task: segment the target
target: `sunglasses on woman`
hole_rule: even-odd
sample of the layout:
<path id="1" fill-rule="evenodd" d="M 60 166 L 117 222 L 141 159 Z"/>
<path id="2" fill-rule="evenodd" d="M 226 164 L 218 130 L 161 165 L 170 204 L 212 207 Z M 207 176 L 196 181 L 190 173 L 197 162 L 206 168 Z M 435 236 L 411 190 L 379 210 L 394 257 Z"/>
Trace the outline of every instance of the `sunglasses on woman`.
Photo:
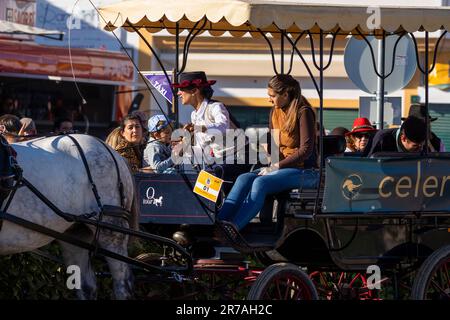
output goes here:
<path id="1" fill-rule="evenodd" d="M 355 133 L 354 136 L 355 138 L 360 139 L 364 138 L 364 136 L 367 140 L 368 139 L 370 138 L 370 134 L 368 133 Z"/>

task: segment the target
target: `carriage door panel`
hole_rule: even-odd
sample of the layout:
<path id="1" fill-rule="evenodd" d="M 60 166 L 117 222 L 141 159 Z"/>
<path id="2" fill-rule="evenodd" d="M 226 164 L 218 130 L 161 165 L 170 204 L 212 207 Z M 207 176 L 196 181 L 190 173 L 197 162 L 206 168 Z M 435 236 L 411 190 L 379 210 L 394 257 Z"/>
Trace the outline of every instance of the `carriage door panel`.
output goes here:
<path id="1" fill-rule="evenodd" d="M 140 216 L 140 223 L 171 224 L 175 224 L 210 225 L 214 223 L 215 209 L 215 203 L 202 198 L 192 192 L 197 176 L 196 174 L 135 174 L 135 180 L 137 185 Z"/>

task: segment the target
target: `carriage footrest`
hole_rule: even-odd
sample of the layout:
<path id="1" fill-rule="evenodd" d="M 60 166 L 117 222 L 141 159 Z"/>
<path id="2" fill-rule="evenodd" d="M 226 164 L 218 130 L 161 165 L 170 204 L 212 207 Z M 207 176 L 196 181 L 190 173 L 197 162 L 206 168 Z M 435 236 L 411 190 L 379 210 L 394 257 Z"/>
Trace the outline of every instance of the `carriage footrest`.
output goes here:
<path id="1" fill-rule="evenodd" d="M 223 233 L 225 239 L 229 241 L 232 247 L 242 253 L 252 253 L 256 251 L 268 251 L 274 249 L 271 247 L 266 245 L 250 244 L 247 241 L 232 223 L 227 221 L 218 221 L 219 230 Z"/>

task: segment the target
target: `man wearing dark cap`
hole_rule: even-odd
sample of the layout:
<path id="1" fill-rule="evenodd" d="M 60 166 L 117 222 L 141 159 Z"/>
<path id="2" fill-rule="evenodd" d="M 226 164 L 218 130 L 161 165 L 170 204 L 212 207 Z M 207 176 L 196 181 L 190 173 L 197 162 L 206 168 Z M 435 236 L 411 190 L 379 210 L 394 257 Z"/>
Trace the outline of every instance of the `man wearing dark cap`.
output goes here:
<path id="1" fill-rule="evenodd" d="M 428 117 L 428 122 L 427 124 L 429 132 L 429 136 L 428 151 L 433 152 L 445 152 L 445 146 L 443 142 L 435 133 L 431 131 L 431 123 L 437 120 L 439 118 L 434 118 L 428 115 L 427 114 L 425 106 L 423 103 L 419 104 L 412 104 L 410 107 L 408 116 L 413 116 L 422 119 L 424 122 Z M 402 118 L 403 121 L 407 118 Z"/>
<path id="2" fill-rule="evenodd" d="M 372 147 L 368 155 L 369 157 L 378 152 L 418 152 L 422 151 L 426 138 L 426 125 L 424 120 L 413 116 L 408 116 L 403 123 L 400 128 L 387 129 L 377 132 L 373 140 Z"/>

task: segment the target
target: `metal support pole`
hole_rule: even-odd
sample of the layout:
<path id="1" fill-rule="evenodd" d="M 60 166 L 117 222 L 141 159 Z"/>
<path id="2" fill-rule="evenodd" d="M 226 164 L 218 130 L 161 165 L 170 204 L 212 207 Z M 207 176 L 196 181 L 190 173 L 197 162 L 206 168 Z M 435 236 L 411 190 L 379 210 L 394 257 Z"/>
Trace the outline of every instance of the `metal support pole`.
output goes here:
<path id="1" fill-rule="evenodd" d="M 424 68 L 425 74 L 424 72 L 425 98 L 425 103 L 426 119 L 425 123 L 426 127 L 426 132 L 425 155 L 429 154 L 428 153 L 428 147 L 430 136 L 431 129 L 429 128 L 430 122 L 428 121 L 429 115 L 429 74 L 430 70 L 429 65 L 429 32 L 425 30 L 425 58 L 424 56 L 425 63 Z"/>
<path id="2" fill-rule="evenodd" d="M 319 177 L 316 196 L 313 215 L 313 219 L 314 219 L 319 209 L 319 199 L 320 187 L 322 183 L 322 177 L 323 169 L 325 164 L 325 160 L 323 156 L 323 79 L 324 67 L 323 60 L 324 50 L 323 31 L 321 28 L 320 33 L 320 45 L 319 52 L 320 50 L 319 69 L 319 98 L 320 102 L 319 107 L 319 121 L 320 125 L 319 132 L 319 154 L 320 158 Z M 315 122 L 313 126 L 316 126 Z"/>
<path id="3" fill-rule="evenodd" d="M 379 130 L 383 129 L 384 125 L 384 102 L 385 88 L 384 90 L 385 84 L 385 40 L 386 42 L 385 32 L 383 31 L 382 39 L 378 41 L 380 41 L 378 48 L 378 59 L 377 68 L 380 72 L 381 78 L 379 75 L 377 78 L 377 91 L 376 95 L 377 105 L 377 123 L 376 121 L 377 129 Z"/>
<path id="4" fill-rule="evenodd" d="M 325 161 L 324 163 L 323 150 L 323 92 L 324 82 L 323 84 L 324 65 L 323 61 L 324 51 L 323 31 L 321 28 L 320 33 L 320 51 L 319 70 L 320 74 L 319 85 L 320 94 L 319 92 L 320 106 L 319 114 L 320 128 L 320 132 L 319 136 L 320 138 L 320 146 L 321 164 L 321 168 L 323 168 Z"/>
<path id="5" fill-rule="evenodd" d="M 175 56 L 175 68 L 173 72 L 173 81 L 174 83 L 178 83 L 179 58 L 179 37 L 180 39 L 179 30 L 179 24 L 177 21 L 176 26 L 176 39 L 175 51 L 176 49 Z M 174 94 L 172 107 L 172 111 L 176 125 L 176 127 L 179 127 L 179 114 L 178 109 L 179 105 L 177 91 L 178 93 L 178 89 L 176 89 Z"/>
<path id="6" fill-rule="evenodd" d="M 281 60 L 281 74 L 284 74 L 284 38 L 285 34 L 284 29 L 281 33 L 281 50 L 280 54 Z"/>

